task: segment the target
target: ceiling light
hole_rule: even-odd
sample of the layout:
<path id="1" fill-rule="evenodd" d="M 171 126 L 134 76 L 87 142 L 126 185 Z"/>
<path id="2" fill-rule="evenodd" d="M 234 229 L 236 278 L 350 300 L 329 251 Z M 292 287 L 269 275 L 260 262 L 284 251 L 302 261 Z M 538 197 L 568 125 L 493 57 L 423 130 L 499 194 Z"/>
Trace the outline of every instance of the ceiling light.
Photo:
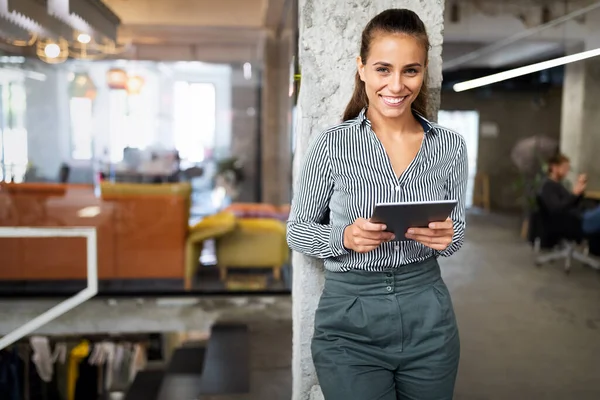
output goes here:
<path id="1" fill-rule="evenodd" d="M 488 85 L 506 80 L 540 71 L 558 66 L 594 57 L 600 55 L 600 48 L 591 50 L 538 63 L 529 65 L 487 76 L 455 84 L 452 89 L 456 92 L 460 92 L 483 86 Z"/>
<path id="2" fill-rule="evenodd" d="M 45 46 L 44 51 L 45 55 L 49 58 L 57 58 L 60 54 L 61 51 L 59 46 L 58 45 L 54 43 L 50 43 Z"/>
<path id="3" fill-rule="evenodd" d="M 84 33 L 80 33 L 77 38 L 78 41 L 83 44 L 87 44 L 90 43 L 91 39 L 91 36 L 88 34 Z"/>

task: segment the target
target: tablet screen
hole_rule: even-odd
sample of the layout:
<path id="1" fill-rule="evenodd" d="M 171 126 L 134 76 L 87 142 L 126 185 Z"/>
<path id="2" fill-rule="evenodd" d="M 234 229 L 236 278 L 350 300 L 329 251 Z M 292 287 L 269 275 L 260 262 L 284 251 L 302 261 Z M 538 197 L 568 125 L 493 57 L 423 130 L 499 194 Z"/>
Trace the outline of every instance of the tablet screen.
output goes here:
<path id="1" fill-rule="evenodd" d="M 395 233 L 395 241 L 403 241 L 410 240 L 404 236 L 409 228 L 427 227 L 432 222 L 438 222 L 445 221 L 449 216 L 451 212 L 457 204 L 457 200 L 441 200 L 443 201 L 420 202 L 380 203 L 376 205 L 370 222 L 384 223 L 387 227 L 386 231 Z"/>

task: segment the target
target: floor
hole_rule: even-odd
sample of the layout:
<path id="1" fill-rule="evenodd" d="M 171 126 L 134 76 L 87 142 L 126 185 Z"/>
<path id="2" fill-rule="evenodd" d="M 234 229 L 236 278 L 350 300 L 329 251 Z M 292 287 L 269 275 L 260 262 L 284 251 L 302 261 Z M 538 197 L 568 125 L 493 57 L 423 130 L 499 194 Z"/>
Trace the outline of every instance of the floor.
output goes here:
<path id="1" fill-rule="evenodd" d="M 562 400 L 573 399 L 584 400 L 600 399 L 600 273 L 576 265 L 568 277 L 558 266 L 533 267 L 531 249 L 518 239 L 519 221 L 473 216 L 470 222 L 467 241 L 463 249 L 453 257 L 441 261 L 445 278 L 452 294 L 461 333 L 462 355 L 455 395 L 455 400 L 486 400 L 527 399 Z M 254 367 L 252 374 L 252 394 L 242 396 L 221 396 L 209 400 L 256 400 L 260 399 L 289 400 L 291 391 L 290 362 L 291 325 L 288 321 L 275 324 L 262 324 L 253 327 L 251 356 Z"/>
<path id="2" fill-rule="evenodd" d="M 569 277 L 563 273 L 560 265 L 534 267 L 531 249 L 519 239 L 520 226 L 517 220 L 476 215 L 470 217 L 467 240 L 462 250 L 451 258 L 441 260 L 444 277 L 451 291 L 461 333 L 462 355 L 455 400 L 557 399 L 600 400 L 600 273 L 575 264 Z M 94 300 L 43 328 L 48 334 L 64 330 L 85 332 L 93 328 L 115 330 L 181 331 L 189 329 L 206 330 L 214 320 L 223 318 L 249 321 L 251 350 L 251 393 L 237 396 L 212 396 L 200 400 L 289 400 L 291 396 L 291 313 L 289 296 L 228 299 L 168 299 L 120 300 L 116 303 L 105 299 Z M 48 308 L 52 302 L 32 301 L 0 302 L 0 333 L 6 333 L 34 315 Z M 103 316 L 89 322 L 89 315 Z"/>

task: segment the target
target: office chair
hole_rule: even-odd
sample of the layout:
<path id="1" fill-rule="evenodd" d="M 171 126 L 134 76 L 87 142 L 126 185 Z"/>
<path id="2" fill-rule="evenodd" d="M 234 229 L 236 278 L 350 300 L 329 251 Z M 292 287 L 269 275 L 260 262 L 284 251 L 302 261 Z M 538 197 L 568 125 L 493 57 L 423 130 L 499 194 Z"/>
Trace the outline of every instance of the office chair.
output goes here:
<path id="1" fill-rule="evenodd" d="M 581 223 L 577 218 L 566 215 L 552 215 L 547 211 L 541 198 L 538 195 L 536 198 L 538 209 L 532 217 L 533 227 L 536 231 L 533 235 L 533 245 L 536 255 L 535 262 L 536 266 L 540 266 L 544 264 L 551 263 L 557 260 L 564 260 L 564 272 L 569 274 L 571 269 L 572 261 L 575 260 L 596 270 L 600 270 L 600 260 L 594 258 L 589 255 L 589 249 L 586 242 L 584 233 L 581 227 Z M 551 250 L 546 253 L 541 253 L 541 248 L 550 248 Z"/>

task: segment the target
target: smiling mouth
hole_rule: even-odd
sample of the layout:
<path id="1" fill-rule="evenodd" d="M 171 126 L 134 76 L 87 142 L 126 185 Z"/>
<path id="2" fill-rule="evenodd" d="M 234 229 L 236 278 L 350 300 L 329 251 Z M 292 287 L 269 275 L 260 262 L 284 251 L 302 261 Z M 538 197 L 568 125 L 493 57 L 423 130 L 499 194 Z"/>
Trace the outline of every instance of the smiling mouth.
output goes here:
<path id="1" fill-rule="evenodd" d="M 395 107 L 403 104 L 403 103 L 408 96 L 399 97 L 385 96 L 381 96 L 383 100 L 386 105 Z"/>

